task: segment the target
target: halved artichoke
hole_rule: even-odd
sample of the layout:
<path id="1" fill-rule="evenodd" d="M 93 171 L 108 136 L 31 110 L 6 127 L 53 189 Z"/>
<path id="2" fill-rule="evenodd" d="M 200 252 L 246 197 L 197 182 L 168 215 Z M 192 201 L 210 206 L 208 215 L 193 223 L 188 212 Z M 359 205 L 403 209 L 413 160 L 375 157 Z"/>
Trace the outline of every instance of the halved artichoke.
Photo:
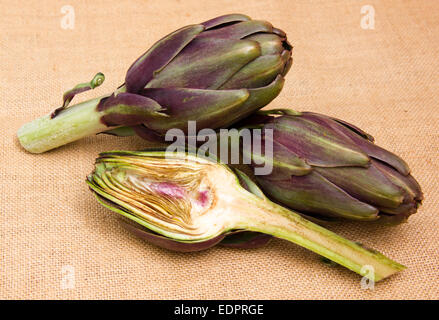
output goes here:
<path id="1" fill-rule="evenodd" d="M 235 173 L 226 166 L 211 159 L 183 152 L 146 151 L 142 152 L 114 151 L 101 154 L 97 160 L 94 172 L 88 176 L 87 183 L 103 205 L 154 233 L 149 233 L 135 226 L 133 231 L 157 244 L 161 240 L 171 240 L 175 248 L 181 244 L 188 244 L 200 248 L 208 247 L 223 240 L 224 236 L 236 230 L 244 230 L 263 233 L 294 242 L 360 274 L 365 265 L 372 266 L 375 271 L 367 276 L 377 281 L 404 269 L 403 266 L 374 251 L 369 250 L 303 218 L 299 215 L 276 204 L 263 197 L 254 194 L 244 189 L 240 184 Z"/>

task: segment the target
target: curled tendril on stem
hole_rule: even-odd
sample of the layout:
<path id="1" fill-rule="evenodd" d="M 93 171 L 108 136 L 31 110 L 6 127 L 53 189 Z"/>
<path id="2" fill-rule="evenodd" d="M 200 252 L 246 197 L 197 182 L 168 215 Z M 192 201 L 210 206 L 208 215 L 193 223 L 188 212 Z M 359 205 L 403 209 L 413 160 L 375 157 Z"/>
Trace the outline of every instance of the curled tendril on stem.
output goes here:
<path id="1" fill-rule="evenodd" d="M 100 72 L 98 72 L 89 83 L 82 83 L 77 85 L 73 88 L 71 90 L 67 91 L 63 94 L 63 105 L 60 107 L 54 110 L 51 115 L 51 119 L 55 118 L 62 110 L 66 109 L 76 94 L 87 91 L 91 89 L 93 89 L 99 86 L 104 82 L 105 78 L 104 74 Z"/>

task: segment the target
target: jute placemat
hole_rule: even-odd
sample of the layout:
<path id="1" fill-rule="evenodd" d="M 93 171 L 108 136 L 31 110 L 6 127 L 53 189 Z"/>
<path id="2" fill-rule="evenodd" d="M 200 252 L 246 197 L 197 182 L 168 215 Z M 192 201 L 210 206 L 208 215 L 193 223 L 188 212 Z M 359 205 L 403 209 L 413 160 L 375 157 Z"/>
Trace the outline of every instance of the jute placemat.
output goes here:
<path id="1" fill-rule="evenodd" d="M 139 0 L 135 1 L 28 1 L 24 3 L 1 0 L 0 70 L 0 210 L 0 298 L 29 298 L 188 299 L 192 298 L 261 299 L 372 299 L 439 298 L 438 171 L 439 1 L 258 1 L 194 1 Z M 396 227 L 377 227 L 351 223 L 333 226 L 333 230 L 382 252 L 408 266 L 407 270 L 376 285 L 374 290 L 361 290 L 360 277 L 342 268 L 331 268 L 321 263 L 316 255 L 290 243 L 274 240 L 266 248 L 244 251 L 218 247 L 199 253 L 185 254 L 169 252 L 145 243 L 124 230 L 113 215 L 97 203 L 84 182 L 98 152 L 114 149 L 140 149 L 146 145 L 140 138 L 91 137 L 41 155 L 32 155 L 21 149 L 15 137 L 16 131 L 22 124 L 48 112 L 60 104 L 62 93 L 77 83 L 87 81 L 99 70 L 108 78 L 103 86 L 77 99 L 86 99 L 111 90 L 121 83 L 130 64 L 160 37 L 182 26 L 203 21 L 218 15 L 239 12 L 270 21 L 287 32 L 294 47 L 294 65 L 281 95 L 268 107 L 287 107 L 324 113 L 353 122 L 375 136 L 378 143 L 400 155 L 409 163 L 425 194 L 425 204 L 407 223 Z M 73 30 L 67 16 L 72 6 L 75 16 Z M 365 16 L 374 12 L 374 30 Z"/>

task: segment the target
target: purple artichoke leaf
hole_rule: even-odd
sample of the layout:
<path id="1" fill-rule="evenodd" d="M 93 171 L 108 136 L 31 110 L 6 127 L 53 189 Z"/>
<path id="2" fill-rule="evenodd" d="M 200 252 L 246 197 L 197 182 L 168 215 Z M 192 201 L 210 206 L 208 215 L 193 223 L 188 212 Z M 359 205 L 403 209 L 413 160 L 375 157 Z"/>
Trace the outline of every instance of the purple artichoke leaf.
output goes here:
<path id="1" fill-rule="evenodd" d="M 420 186 L 416 180 L 410 175 L 404 175 L 402 174 L 391 166 L 386 163 L 382 162 L 378 160 L 373 160 L 373 164 L 385 175 L 395 184 L 405 191 L 406 191 L 410 199 L 419 202 L 423 201 L 423 194 Z"/>
<path id="2" fill-rule="evenodd" d="M 262 247 L 269 243 L 273 237 L 269 235 L 261 233 L 245 231 L 240 231 L 242 232 L 233 233 L 226 236 L 219 244 L 223 246 L 242 249 L 254 249 Z"/>
<path id="3" fill-rule="evenodd" d="M 250 40 L 255 41 L 259 43 L 261 47 L 261 54 L 262 56 L 266 55 L 281 54 L 284 50 L 282 39 L 278 36 L 274 34 L 264 33 L 257 33 L 244 38 L 244 40 Z"/>
<path id="4" fill-rule="evenodd" d="M 209 30 L 215 28 L 222 27 L 222 26 L 245 21 L 249 21 L 252 19 L 251 18 L 245 15 L 241 14 L 228 14 L 226 15 L 220 16 L 201 23 L 205 28 L 205 30 Z"/>
<path id="5" fill-rule="evenodd" d="M 387 214 L 383 212 L 384 213 L 380 214 L 380 219 L 375 222 L 371 223 L 376 223 L 380 225 L 389 226 L 394 226 L 407 222 L 408 219 L 410 215 L 414 213 L 415 212 L 406 212 L 399 214 Z"/>
<path id="6" fill-rule="evenodd" d="M 369 157 L 348 138 L 337 134 L 332 130 L 321 125 L 321 120 L 317 118 L 311 118 L 307 115 L 302 116 L 286 116 L 275 118 L 273 122 L 274 132 L 277 141 L 299 157 L 305 159 L 308 164 L 318 167 L 334 167 L 357 166 L 367 167 L 370 163 Z"/>
<path id="7" fill-rule="evenodd" d="M 396 155 L 381 147 L 373 143 L 374 138 L 359 128 L 349 123 L 322 115 L 306 112 L 303 116 L 314 121 L 319 121 L 323 126 L 329 127 L 352 140 L 358 147 L 370 157 L 380 160 L 395 168 L 397 170 L 404 175 L 409 175 L 410 170 L 406 162 Z"/>
<path id="8" fill-rule="evenodd" d="M 220 89 L 254 88 L 264 87 L 268 85 L 283 71 L 286 61 L 283 61 L 280 55 L 276 54 L 264 55 L 257 58 L 249 63 L 232 76 L 225 84 L 220 87 Z"/>
<path id="9" fill-rule="evenodd" d="M 153 119 L 169 118 L 169 116 L 162 112 L 166 110 L 155 101 L 151 99 L 137 94 L 127 93 L 120 93 L 116 95 L 112 95 L 103 101 L 98 107 L 98 111 L 105 113 L 100 120 L 109 127 L 114 126 L 131 126 L 147 122 Z"/>
<path id="10" fill-rule="evenodd" d="M 273 120 L 275 119 L 275 116 L 282 115 L 297 116 L 301 116 L 302 114 L 301 112 L 291 109 L 281 109 L 283 108 L 278 109 L 274 108 L 276 109 L 262 110 L 257 111 L 257 114 L 260 115 L 270 116 L 270 119 Z"/>
<path id="11" fill-rule="evenodd" d="M 143 124 L 139 124 L 139 125 L 132 126 L 133 131 L 141 138 L 148 141 L 153 142 L 164 143 L 164 140 L 163 136 L 156 132 L 150 129 L 144 125 Z"/>
<path id="12" fill-rule="evenodd" d="M 352 131 L 346 130 L 345 134 L 349 136 L 361 149 L 371 157 L 381 161 L 396 169 L 397 171 L 403 175 L 410 175 L 410 169 L 406 162 L 402 159 L 393 153 L 375 144 L 369 140 L 365 139 Z"/>
<path id="13" fill-rule="evenodd" d="M 377 169 L 375 165 L 371 165 L 369 168 L 351 167 L 327 168 L 313 168 L 321 175 L 359 200 L 377 206 L 396 208 L 404 201 L 404 190 L 395 184 L 379 170 Z"/>
<path id="14" fill-rule="evenodd" d="M 121 127 L 98 133 L 99 134 L 104 134 L 121 137 L 126 137 L 136 135 L 136 134 L 135 130 L 131 127 L 125 126 Z"/>
<path id="15" fill-rule="evenodd" d="M 290 70 L 292 66 L 293 62 L 293 59 L 291 58 L 289 58 L 285 65 L 283 70 L 281 74 L 283 75 L 281 76 L 286 76 L 286 75 Z"/>
<path id="16" fill-rule="evenodd" d="M 159 247 L 170 250 L 180 252 L 193 252 L 205 250 L 210 248 L 221 242 L 225 237 L 224 233 L 218 236 L 204 241 L 196 242 L 183 242 L 159 235 L 139 225 L 136 226 L 121 219 L 123 227 L 135 235 L 149 243 L 153 244 Z"/>
<path id="17" fill-rule="evenodd" d="M 285 80 L 280 74 L 270 84 L 264 87 L 248 89 L 250 96 L 246 101 L 236 113 L 233 118 L 235 120 L 230 122 L 226 125 L 229 126 L 234 123 L 236 123 L 250 115 L 265 106 L 278 96 L 282 89 L 284 84 Z"/>
<path id="18" fill-rule="evenodd" d="M 136 93 L 142 89 L 153 77 L 155 73 L 162 69 L 167 65 L 196 37 L 204 30 L 204 26 L 200 25 L 191 25 L 182 28 L 168 35 L 157 42 L 145 53 L 134 62 L 130 67 L 127 72 L 125 81 L 127 90 L 129 92 Z"/>
<path id="19" fill-rule="evenodd" d="M 305 161 L 276 141 L 264 134 L 261 140 L 261 152 L 257 152 L 251 148 L 251 145 L 244 144 L 242 149 L 244 159 L 247 163 L 251 160 L 253 167 L 263 167 L 267 165 L 271 162 L 272 170 L 270 174 L 270 180 L 284 180 L 293 175 L 302 176 L 310 173 L 312 169 Z M 266 146 L 267 142 L 273 146 L 272 154 L 265 154 Z M 253 131 L 254 140 L 261 135 L 258 131 Z M 271 129 L 267 125 L 264 129 Z"/>
<path id="20" fill-rule="evenodd" d="M 374 137 L 360 128 L 350 123 L 340 119 L 331 117 L 331 118 L 349 129 L 354 132 L 366 139 L 372 142 L 374 142 Z"/>
<path id="21" fill-rule="evenodd" d="M 178 128 L 187 131 L 187 121 L 197 119 L 197 128 L 215 128 L 222 127 L 223 122 L 230 121 L 228 118 L 241 111 L 243 105 L 249 97 L 250 93 L 246 89 L 234 90 L 210 90 L 183 88 L 150 88 L 142 90 L 142 95 L 155 101 L 166 109 L 167 118 L 159 118 L 149 122 L 147 127 L 159 133 L 166 133 L 167 129 Z M 222 113 L 217 111 L 222 109 Z M 223 116 L 227 113 L 227 117 Z"/>
<path id="22" fill-rule="evenodd" d="M 356 220 L 366 221 L 370 221 L 378 219 L 378 209 L 366 203 L 360 201 L 316 172 L 303 176 L 293 176 L 289 179 L 272 181 L 261 177 L 256 177 L 259 184 L 268 196 L 272 197 L 277 201 L 289 207 L 293 207 L 300 212 L 306 214 L 312 212 L 324 217 L 326 216 L 330 218 L 339 217 Z"/>
<path id="23" fill-rule="evenodd" d="M 264 32 L 271 33 L 273 29 L 272 25 L 269 22 L 257 20 L 252 20 L 248 21 L 244 21 L 240 23 L 230 25 L 220 28 L 208 30 L 200 34 L 199 38 L 204 38 L 215 39 L 213 38 L 222 39 L 234 39 L 239 40 L 244 38 L 253 34 Z"/>
<path id="24" fill-rule="evenodd" d="M 403 203 L 399 206 L 395 208 L 378 207 L 378 210 L 379 208 L 381 214 L 405 216 L 407 218 L 412 214 L 414 214 L 417 210 L 417 203 L 413 201 L 409 203 L 407 200 L 407 203 Z"/>
<path id="25" fill-rule="evenodd" d="M 229 79 L 244 66 L 255 59 L 260 56 L 261 52 L 258 42 L 246 40 L 224 39 L 198 38 L 198 37 L 183 49 L 178 56 L 159 72 L 155 73 L 153 79 L 147 83 L 146 88 L 187 88 L 210 89 L 218 89 Z"/>
<path id="26" fill-rule="evenodd" d="M 272 32 L 282 38 L 282 39 L 286 39 L 286 34 L 283 30 L 276 28 L 273 27 Z"/>

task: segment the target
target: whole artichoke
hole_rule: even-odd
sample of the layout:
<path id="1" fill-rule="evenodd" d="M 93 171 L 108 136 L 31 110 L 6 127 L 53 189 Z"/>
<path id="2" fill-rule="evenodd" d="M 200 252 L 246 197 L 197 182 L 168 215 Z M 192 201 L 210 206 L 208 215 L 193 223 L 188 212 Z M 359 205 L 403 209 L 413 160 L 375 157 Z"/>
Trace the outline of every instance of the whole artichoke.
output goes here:
<path id="1" fill-rule="evenodd" d="M 145 138 L 160 138 L 168 129 L 175 128 L 187 130 L 187 120 L 197 120 L 197 128 L 218 128 L 228 126 L 266 105 L 280 93 L 284 83 L 284 77 L 292 65 L 291 52 L 292 48 L 286 38 L 286 34 L 265 21 L 252 20 L 247 16 L 239 14 L 226 15 L 198 24 L 186 26 L 162 38 L 132 64 L 126 75 L 125 83 L 112 94 L 68 107 L 75 94 L 94 88 L 102 83 L 105 77 L 99 72 L 91 82 L 78 85 L 64 94 L 63 105 L 51 114 L 24 125 L 18 132 L 19 139 L 24 148 L 31 152 L 40 153 L 86 136 L 106 131 L 118 135 L 128 135 L 134 132 Z"/>
<path id="2" fill-rule="evenodd" d="M 341 120 L 310 112 L 296 113 L 286 110 L 277 110 L 248 118 L 247 124 L 273 130 L 273 139 L 269 138 L 261 131 L 263 143 L 273 143 L 273 153 L 265 157 L 264 161 L 272 161 L 273 167 L 271 174 L 255 176 L 264 193 L 276 201 L 302 213 L 323 220 L 332 220 L 339 218 L 365 221 L 376 220 L 383 223 L 394 224 L 404 221 L 412 214 L 416 212 L 423 198 L 421 188 L 415 179 L 411 176 L 409 167 L 400 157 L 374 144 L 374 138 L 354 125 Z M 253 156 L 249 147 L 244 145 L 244 153 L 249 158 Z M 254 160 L 250 166 L 257 166 Z"/>

